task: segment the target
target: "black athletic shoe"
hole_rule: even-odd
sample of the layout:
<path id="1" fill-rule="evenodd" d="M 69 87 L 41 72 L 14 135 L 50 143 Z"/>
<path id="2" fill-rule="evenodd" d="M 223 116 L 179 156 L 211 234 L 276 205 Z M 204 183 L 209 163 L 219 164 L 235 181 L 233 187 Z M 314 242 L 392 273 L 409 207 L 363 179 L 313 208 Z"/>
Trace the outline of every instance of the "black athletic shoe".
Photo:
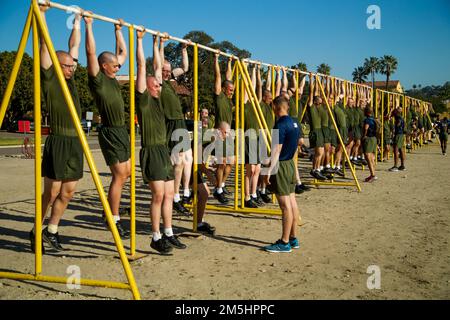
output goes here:
<path id="1" fill-rule="evenodd" d="M 189 197 L 185 197 L 184 195 L 181 199 L 181 203 L 184 205 L 185 204 L 187 204 L 191 203 L 193 196 L 192 192 Z"/>
<path id="2" fill-rule="evenodd" d="M 54 249 L 58 251 L 64 251 L 64 249 L 61 245 L 60 242 L 59 233 L 53 234 L 48 231 L 48 228 L 45 228 L 42 233 L 42 239 L 46 242 Z"/>
<path id="3" fill-rule="evenodd" d="M 406 171 L 406 170 L 405 166 L 401 166 L 397 168 L 399 169 L 397 170 L 402 171 Z"/>
<path id="4" fill-rule="evenodd" d="M 295 187 L 295 193 L 297 194 L 301 194 L 305 191 L 300 187 L 302 186 L 297 184 Z"/>
<path id="5" fill-rule="evenodd" d="M 272 198 L 268 195 L 266 194 L 262 194 L 261 192 L 261 199 L 266 203 L 270 203 L 272 202 Z"/>
<path id="6" fill-rule="evenodd" d="M 303 184 L 299 185 L 302 190 L 306 192 L 311 191 L 311 187 L 308 186 L 302 183 Z"/>
<path id="7" fill-rule="evenodd" d="M 411 150 L 412 148 L 413 147 L 409 144 L 407 144 L 406 147 L 406 149 Z"/>
<path id="8" fill-rule="evenodd" d="M 219 194 L 217 191 L 214 191 L 213 195 L 215 199 L 216 199 L 222 204 L 227 204 L 229 200 L 226 198 L 224 193 Z"/>
<path id="9" fill-rule="evenodd" d="M 264 203 L 260 196 L 257 196 L 256 198 L 252 196 L 253 197 L 251 197 L 254 202 L 259 206 L 263 206 L 264 204 Z"/>
<path id="10" fill-rule="evenodd" d="M 231 192 L 228 190 L 226 186 L 225 186 L 223 187 L 222 188 L 223 192 L 227 197 L 227 195 L 231 195 Z"/>
<path id="11" fill-rule="evenodd" d="M 116 227 L 121 238 L 122 239 L 129 239 L 130 237 L 130 232 L 124 228 L 120 221 L 117 221 L 116 223 Z"/>
<path id="12" fill-rule="evenodd" d="M 251 197 L 250 200 L 244 202 L 246 203 L 244 204 L 246 208 L 258 208 L 258 206 L 254 201 Z"/>
<path id="13" fill-rule="evenodd" d="M 178 213 L 184 215 L 189 216 L 189 210 L 185 208 L 181 202 L 181 201 L 177 202 L 173 202 L 173 210 L 174 210 Z"/>
<path id="14" fill-rule="evenodd" d="M 186 249 L 187 247 L 185 244 L 181 243 L 177 236 L 173 235 L 174 236 L 169 237 L 164 234 L 163 234 L 162 238 L 166 240 L 171 246 L 177 249 Z"/>
<path id="15" fill-rule="evenodd" d="M 317 170 L 313 170 L 312 173 L 311 173 L 314 178 L 318 180 L 323 181 L 327 180 L 327 177 L 323 175 L 322 174 L 321 172 Z"/>
<path id="16" fill-rule="evenodd" d="M 368 164 L 366 160 L 365 159 L 361 159 L 360 162 L 362 165 L 367 166 Z"/>
<path id="17" fill-rule="evenodd" d="M 327 168 L 327 167 L 321 172 L 325 175 L 334 174 L 334 170 L 331 168 Z"/>
<path id="18" fill-rule="evenodd" d="M 29 238 L 31 247 L 31 250 L 34 254 L 35 252 L 35 235 L 32 229 L 29 234 Z M 45 254 L 45 249 L 43 241 L 42 242 L 42 254 Z"/>
<path id="19" fill-rule="evenodd" d="M 211 235 L 215 235 L 216 228 L 205 222 L 203 222 L 203 223 L 197 226 L 197 231 L 203 233 L 205 233 Z"/>
<path id="20" fill-rule="evenodd" d="M 342 177 L 345 177 L 345 175 L 343 171 L 341 170 L 343 169 L 336 169 L 335 171 L 335 175 L 336 174 Z"/>
<path id="21" fill-rule="evenodd" d="M 361 161 L 360 163 L 359 159 L 353 159 L 351 160 L 352 164 L 357 165 L 361 165 Z"/>
<path id="22" fill-rule="evenodd" d="M 156 241 L 155 242 L 152 238 L 151 242 L 150 247 L 157 251 L 162 255 L 169 255 L 173 249 L 173 248 L 166 239 L 161 238 L 160 240 Z"/>

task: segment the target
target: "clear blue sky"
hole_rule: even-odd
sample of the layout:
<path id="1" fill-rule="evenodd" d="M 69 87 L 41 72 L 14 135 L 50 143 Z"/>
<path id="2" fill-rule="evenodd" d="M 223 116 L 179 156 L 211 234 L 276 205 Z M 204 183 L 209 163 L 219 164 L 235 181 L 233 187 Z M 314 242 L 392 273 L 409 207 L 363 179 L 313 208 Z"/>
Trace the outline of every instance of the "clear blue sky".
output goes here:
<path id="1" fill-rule="evenodd" d="M 312 72 L 323 61 L 332 67 L 332 75 L 349 79 L 354 68 L 362 64 L 365 58 L 372 56 L 393 55 L 399 59 L 399 69 L 392 79 L 399 79 L 408 90 L 413 84 L 440 85 L 450 80 L 450 0 L 370 0 L 311 1 L 299 0 L 269 1 L 265 0 L 221 1 L 204 0 L 183 1 L 179 0 L 165 1 L 154 1 L 134 0 L 118 1 L 58 0 L 61 4 L 79 6 L 109 17 L 118 18 L 137 24 L 142 24 L 154 30 L 166 31 L 173 35 L 181 37 L 191 30 L 203 30 L 217 41 L 229 40 L 239 47 L 249 50 L 252 54 L 252 58 L 270 63 L 289 65 L 304 61 Z M 0 50 L 16 50 L 29 5 L 28 0 L 0 0 Z M 69 15 L 59 10 L 50 10 L 47 15 L 51 36 L 57 49 L 65 49 L 70 31 L 65 26 Z M 114 49 L 113 25 L 96 20 L 94 32 L 96 36 L 98 52 Z M 366 25 L 368 5 L 378 5 L 381 9 L 381 30 L 369 30 Z M 80 62 L 84 65 L 84 27 Z M 150 54 L 149 39 L 146 53 Z M 383 80 L 384 76 L 378 75 L 377 80 Z M 31 44 L 26 51 L 31 53 Z"/>

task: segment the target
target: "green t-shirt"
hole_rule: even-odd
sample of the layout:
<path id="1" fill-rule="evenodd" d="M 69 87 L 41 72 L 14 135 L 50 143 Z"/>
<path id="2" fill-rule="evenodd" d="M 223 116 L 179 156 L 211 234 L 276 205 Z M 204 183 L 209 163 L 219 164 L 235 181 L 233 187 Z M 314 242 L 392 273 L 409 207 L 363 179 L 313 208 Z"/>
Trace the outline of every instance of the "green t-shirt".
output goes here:
<path id="1" fill-rule="evenodd" d="M 424 126 L 424 119 L 422 115 L 422 114 L 419 113 L 418 118 L 418 125 L 422 127 Z"/>
<path id="2" fill-rule="evenodd" d="M 317 129 L 321 129 L 321 121 L 320 110 L 321 106 L 316 106 L 314 105 L 309 108 L 310 114 L 310 125 L 314 130 Z"/>
<path id="3" fill-rule="evenodd" d="M 364 112 L 362 108 L 357 108 L 358 116 L 358 121 L 357 125 L 360 125 L 362 128 L 364 125 L 365 117 Z"/>
<path id="4" fill-rule="evenodd" d="M 327 107 L 325 105 L 321 105 L 319 108 L 319 112 L 321 121 L 321 127 L 324 128 L 328 127 L 329 125 L 329 116 Z"/>
<path id="5" fill-rule="evenodd" d="M 335 107 L 334 111 L 335 115 L 335 119 L 339 128 L 347 128 L 346 112 L 342 104 L 337 104 Z"/>
<path id="6" fill-rule="evenodd" d="M 220 94 L 215 96 L 215 104 L 216 102 L 215 111 L 215 129 L 219 128 L 219 124 L 222 122 L 225 122 L 231 125 L 233 120 L 233 105 L 231 99 L 225 96 L 225 95 L 222 91 Z"/>
<path id="7" fill-rule="evenodd" d="M 295 119 L 298 123 L 300 119 L 303 112 L 303 107 L 301 103 L 301 101 L 299 101 L 298 106 L 298 113 L 297 110 L 296 105 L 296 101 L 295 97 L 291 97 L 289 100 L 289 115 L 295 122 Z"/>
<path id="8" fill-rule="evenodd" d="M 384 137 L 388 137 L 390 136 L 393 129 L 393 125 L 391 121 L 384 121 L 383 129 L 383 133 Z"/>
<path id="9" fill-rule="evenodd" d="M 41 68 L 41 82 L 43 94 L 49 115 L 50 125 L 52 134 L 66 136 L 77 136 L 77 133 L 67 105 L 53 65 L 47 70 Z M 72 78 L 66 81 L 70 92 L 79 118 L 81 118 L 81 111 L 79 97 L 73 76 Z"/>
<path id="10" fill-rule="evenodd" d="M 185 118 L 182 111 L 182 106 L 179 98 L 171 84 L 170 81 L 163 81 L 161 95 L 161 101 L 166 119 L 173 120 L 181 120 Z"/>
<path id="11" fill-rule="evenodd" d="M 124 103 L 118 81 L 114 78 L 110 78 L 100 71 L 95 77 L 89 75 L 88 80 L 88 85 L 93 96 L 101 116 L 103 125 L 107 127 L 123 127 L 125 124 L 125 120 Z"/>
<path id="12" fill-rule="evenodd" d="M 262 101 L 260 104 L 260 106 L 269 130 L 273 129 L 275 122 L 274 113 L 273 115 L 272 107 L 264 102 Z"/>
<path id="13" fill-rule="evenodd" d="M 347 124 L 348 128 L 353 128 L 354 124 L 354 117 L 353 108 L 349 107 L 348 106 L 345 110 L 347 119 Z"/>
<path id="14" fill-rule="evenodd" d="M 136 110 L 141 131 L 141 145 L 145 147 L 157 145 L 166 145 L 166 127 L 164 111 L 163 110 L 160 99 L 150 96 L 146 89 L 142 94 L 136 91 L 135 98 L 136 96 Z"/>

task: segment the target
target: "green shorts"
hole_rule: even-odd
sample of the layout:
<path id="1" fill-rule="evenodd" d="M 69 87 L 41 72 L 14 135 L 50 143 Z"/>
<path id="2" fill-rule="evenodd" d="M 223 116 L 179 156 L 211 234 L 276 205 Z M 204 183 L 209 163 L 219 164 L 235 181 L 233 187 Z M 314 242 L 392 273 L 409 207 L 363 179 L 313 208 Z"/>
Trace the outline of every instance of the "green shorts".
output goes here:
<path id="1" fill-rule="evenodd" d="M 322 129 L 314 129 L 310 131 L 309 138 L 310 147 L 313 148 L 319 148 L 324 147 L 324 138 Z"/>
<path id="2" fill-rule="evenodd" d="M 392 143 L 392 139 L 389 137 L 384 136 L 383 139 L 383 147 L 385 147 L 389 145 L 389 147 Z"/>
<path id="3" fill-rule="evenodd" d="M 235 142 L 234 144 L 235 139 L 230 137 L 228 137 L 225 141 L 219 139 L 215 140 L 215 144 L 214 155 L 219 157 L 219 153 L 215 151 L 217 150 L 222 150 L 222 157 L 228 157 L 235 156 Z"/>
<path id="4" fill-rule="evenodd" d="M 140 151 L 140 164 L 142 172 L 143 179 L 146 184 L 153 181 L 169 181 L 174 180 L 174 176 L 173 167 L 171 163 L 169 151 L 166 145 L 155 145 L 154 146 L 142 147 Z"/>
<path id="5" fill-rule="evenodd" d="M 259 153 L 259 142 L 258 140 L 250 139 L 245 139 L 245 163 L 248 164 L 256 165 L 261 163 Z"/>
<path id="6" fill-rule="evenodd" d="M 179 143 L 182 141 L 182 137 L 177 138 L 179 139 L 172 140 L 172 134 L 175 130 L 179 129 L 183 129 L 187 131 L 187 128 L 186 123 L 184 119 L 174 120 L 172 120 L 166 119 L 166 139 L 169 150 L 170 151 Z"/>
<path id="7" fill-rule="evenodd" d="M 348 133 L 348 129 L 345 127 L 340 127 L 339 130 L 339 132 L 343 141 L 344 144 L 347 145 L 349 140 Z M 339 145 L 339 138 L 337 142 Z"/>
<path id="8" fill-rule="evenodd" d="M 61 181 L 64 180 L 80 180 L 83 176 L 83 152 L 81 144 L 78 137 L 74 137 L 50 135 L 46 138 L 43 154 L 43 158 L 41 167 L 42 172 L 42 176 L 55 180 Z"/>
<path id="9" fill-rule="evenodd" d="M 279 166 L 278 170 L 276 174 L 270 177 L 270 185 L 267 187 L 270 191 L 279 196 L 287 196 L 291 194 L 295 193 L 296 180 L 294 159 L 284 161 L 279 161 Z"/>
<path id="10" fill-rule="evenodd" d="M 362 131 L 360 126 L 358 125 L 353 127 L 353 138 L 356 142 L 356 140 L 360 140 L 362 137 Z"/>
<path id="11" fill-rule="evenodd" d="M 335 130 L 333 129 L 328 131 L 330 131 L 330 142 L 333 147 L 337 147 L 339 144 L 337 135 Z"/>
<path id="12" fill-rule="evenodd" d="M 376 137 L 365 137 L 363 140 L 363 152 L 366 153 L 375 153 L 377 148 L 377 141 Z"/>
<path id="13" fill-rule="evenodd" d="M 125 126 L 123 127 L 102 127 L 99 133 L 98 137 L 100 146 L 105 160 L 108 166 L 114 165 L 119 162 L 122 163 L 128 161 L 130 158 L 130 141 L 128 133 Z"/>
<path id="14" fill-rule="evenodd" d="M 330 144 L 331 142 L 331 133 L 329 127 L 322 127 L 322 131 L 324 140 L 324 144 Z"/>
<path id="15" fill-rule="evenodd" d="M 395 135 L 394 138 L 393 144 L 399 148 L 402 148 L 404 144 L 405 138 L 404 134 L 398 134 L 400 135 Z"/>

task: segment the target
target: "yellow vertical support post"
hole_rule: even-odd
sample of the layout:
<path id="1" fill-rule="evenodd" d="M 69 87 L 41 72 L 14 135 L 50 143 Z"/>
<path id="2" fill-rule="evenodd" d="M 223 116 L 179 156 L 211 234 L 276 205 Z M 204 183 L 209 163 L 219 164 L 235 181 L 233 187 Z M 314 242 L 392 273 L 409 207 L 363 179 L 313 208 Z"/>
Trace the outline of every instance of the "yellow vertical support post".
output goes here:
<path id="1" fill-rule="evenodd" d="M 241 118 L 241 127 L 242 131 L 241 138 L 241 154 L 240 152 L 241 160 L 241 208 L 244 209 L 245 207 L 245 148 L 245 113 L 245 109 L 244 98 L 245 94 L 244 81 L 242 72 L 241 71 L 240 88 L 241 93 L 240 96 L 240 104 L 241 108 L 240 112 Z M 237 60 L 236 63 L 240 63 Z"/>
<path id="2" fill-rule="evenodd" d="M 46 44 L 55 69 L 56 75 L 62 91 L 79 138 L 87 161 L 91 170 L 91 174 L 98 192 L 102 204 L 105 211 L 108 224 L 110 228 L 126 275 L 128 280 L 130 289 L 135 299 L 140 300 L 140 295 L 136 283 L 119 234 L 113 220 L 111 210 L 100 179 L 98 173 L 97 169 L 88 145 L 86 137 L 80 123 L 72 97 L 65 79 L 55 51 L 54 47 L 47 29 L 42 20 L 40 13 L 39 6 L 37 1 L 33 1 L 33 12 L 39 26 L 39 29 Z"/>
<path id="3" fill-rule="evenodd" d="M 40 61 L 39 42 L 38 29 L 35 16 L 33 16 L 32 24 L 33 26 L 33 64 L 34 86 L 34 106 L 35 138 L 35 215 L 35 275 L 38 276 L 42 273 L 42 209 L 41 186 L 41 101 L 40 78 Z"/>
<path id="4" fill-rule="evenodd" d="M 135 49 L 134 42 L 134 26 L 128 27 L 129 33 L 129 80 L 130 102 L 130 126 L 131 162 L 130 185 L 130 205 L 131 209 L 130 216 L 130 231 L 131 235 L 130 240 L 130 254 L 133 258 L 136 252 L 136 186 L 135 155 L 135 139 L 136 141 L 135 132 L 135 57 L 134 53 Z"/>
<path id="5" fill-rule="evenodd" d="M 382 147 L 381 150 L 381 156 L 380 156 L 382 163 L 384 160 L 384 117 L 384 93 L 380 91 L 381 95 L 381 123 L 382 127 L 381 134 L 381 143 Z M 379 92 L 378 89 L 377 92 Z"/>
<path id="6" fill-rule="evenodd" d="M 406 96 L 407 95 L 403 94 L 403 117 L 405 125 L 404 132 L 405 136 L 406 134 Z M 405 150 L 405 155 L 406 153 L 406 138 L 404 139 L 404 143 L 403 147 Z"/>
<path id="7" fill-rule="evenodd" d="M 375 119 L 379 118 L 378 117 L 378 104 L 377 100 L 378 96 L 378 91 L 375 92 L 375 96 L 373 94 L 373 89 L 372 87 L 372 91 L 371 100 L 372 110 L 374 109 Z M 375 155 L 375 162 L 377 165 L 378 161 L 378 148 L 376 148 Z M 375 97 L 375 109 L 373 107 L 373 100 Z M 382 140 L 380 144 L 381 146 L 382 149 L 383 142 Z"/>
<path id="8" fill-rule="evenodd" d="M 240 135 L 244 133 L 240 129 L 240 110 L 244 107 L 240 105 L 240 89 L 239 80 L 240 74 L 239 70 L 237 66 L 238 61 L 236 61 L 234 65 L 236 71 L 235 74 L 235 84 L 236 82 L 235 89 L 235 130 L 236 134 L 235 141 L 235 155 L 236 153 L 235 162 L 235 182 L 234 205 L 234 209 L 237 210 L 239 201 L 239 162 L 241 159 L 239 152 L 241 143 L 240 139 Z"/>
<path id="9" fill-rule="evenodd" d="M 197 232 L 198 218 L 198 180 L 199 146 L 199 131 L 202 125 L 199 120 L 198 107 L 198 46 L 196 43 L 193 48 L 193 98 L 194 120 L 194 139 L 193 172 L 193 231 Z"/>
<path id="10" fill-rule="evenodd" d="M 19 45 L 14 63 L 9 80 L 4 93 L 0 108 L 0 126 L 1 128 L 6 112 L 14 87 L 19 71 L 22 60 L 30 33 L 33 14 L 31 6 L 30 8 L 25 25 L 23 30 L 21 39 Z"/>

